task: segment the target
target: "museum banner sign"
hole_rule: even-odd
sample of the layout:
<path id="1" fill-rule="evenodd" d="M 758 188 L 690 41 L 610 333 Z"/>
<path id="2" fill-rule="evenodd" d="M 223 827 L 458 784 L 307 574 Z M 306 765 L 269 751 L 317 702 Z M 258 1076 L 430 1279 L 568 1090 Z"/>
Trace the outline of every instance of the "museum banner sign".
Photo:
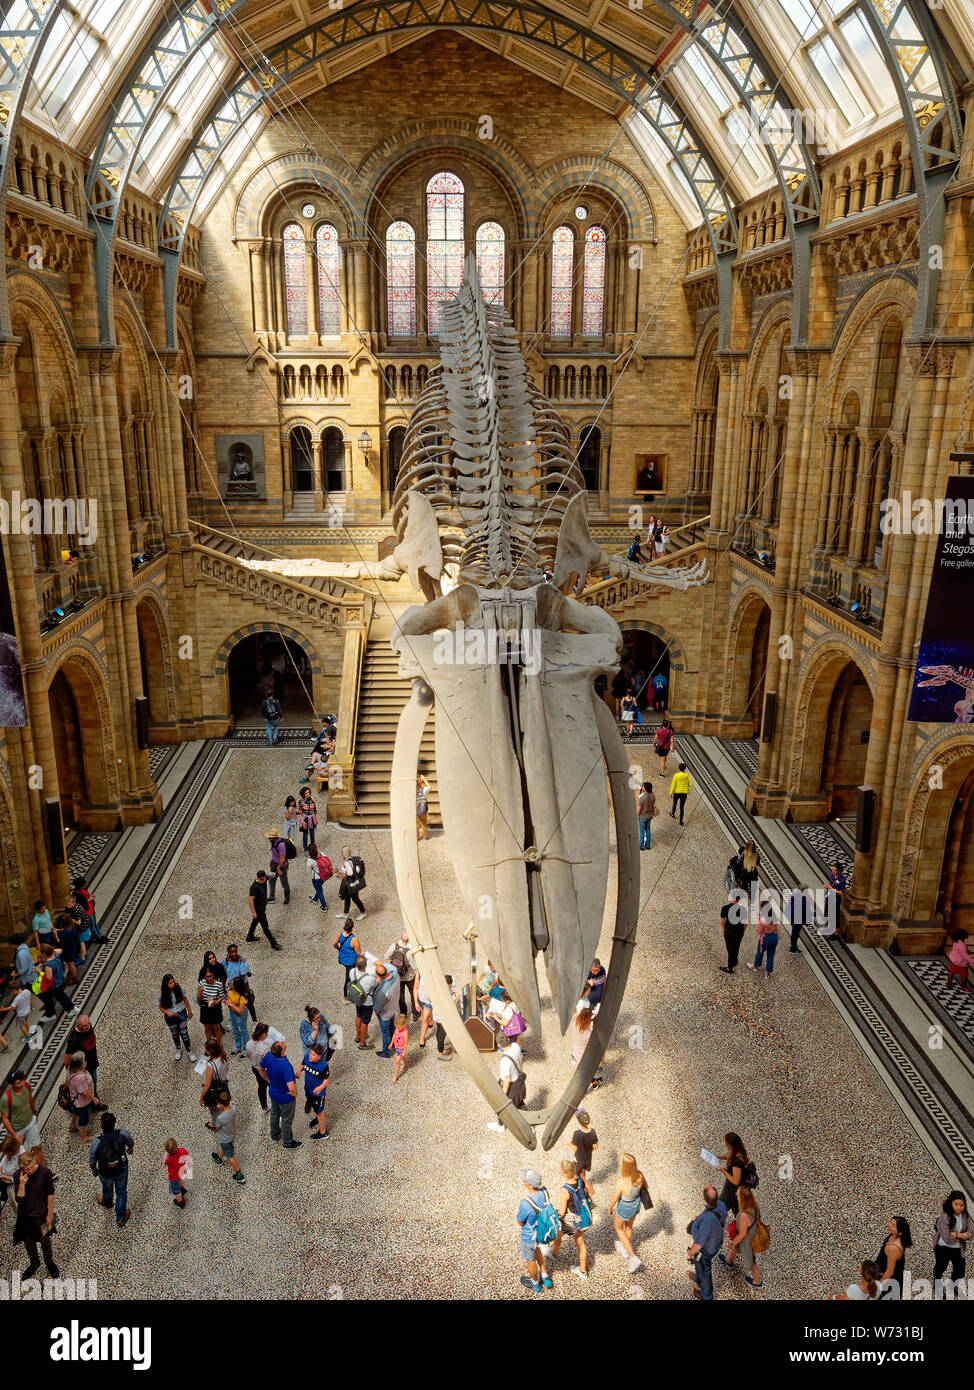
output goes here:
<path id="1" fill-rule="evenodd" d="M 948 479 L 944 498 L 915 500 L 909 508 L 910 516 L 901 518 L 917 534 L 937 532 L 936 553 L 919 647 L 908 719 L 915 722 L 964 723 L 974 722 L 974 476 L 953 475 Z"/>

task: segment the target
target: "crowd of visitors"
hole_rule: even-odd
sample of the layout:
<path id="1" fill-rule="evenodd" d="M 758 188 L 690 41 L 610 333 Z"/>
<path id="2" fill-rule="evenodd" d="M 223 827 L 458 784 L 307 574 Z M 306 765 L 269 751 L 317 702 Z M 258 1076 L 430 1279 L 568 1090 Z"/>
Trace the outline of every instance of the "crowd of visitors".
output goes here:
<path id="1" fill-rule="evenodd" d="M 206 950 L 194 985 L 166 972 L 156 1002 L 179 1062 L 184 1053 L 197 1074 L 202 1122 L 211 1134 L 213 1169 L 226 1168 L 237 1186 L 247 1182 L 237 1154 L 238 1135 L 248 1133 L 250 1105 L 233 1062 L 244 1058 L 256 1084 L 258 1108 L 268 1119 L 268 1139 L 293 1153 L 304 1144 L 295 1132 L 298 1100 L 302 1098 L 311 1142 L 327 1139 L 331 1062 L 343 1035 L 316 1005 L 305 1005 L 293 1054 L 287 1036 L 265 1020 L 273 1003 L 254 991 L 254 971 L 242 943 L 230 942 L 222 954 Z M 249 891 L 250 927 L 243 941 L 255 944 L 258 925 L 274 951 L 283 946 L 268 926 L 268 907 L 288 908 L 292 898 L 289 866 L 296 858 L 299 831 L 311 888 L 308 901 L 326 911 L 325 885 L 336 879 L 340 926 L 333 940 L 345 1004 L 353 1009 L 357 1050 L 373 1050 L 372 1023 L 377 1022 L 378 1058 L 395 1060 L 390 1083 L 409 1082 L 409 1067 L 433 1035 L 439 1061 L 452 1058 L 443 1020 L 438 1018 L 405 927 L 376 955 L 358 935 L 367 865 L 347 844 L 340 849 L 336 867 L 319 846 L 319 819 L 311 785 L 306 783 L 284 801 L 282 828 L 266 831 L 268 866 L 257 871 Z M 97 1031 L 65 991 L 84 971 L 89 945 L 100 939 L 92 896 L 81 879 L 55 921 L 40 901 L 31 922 L 37 961 L 24 941 L 14 962 L 19 984 L 9 1007 L 25 1040 L 36 1003 L 53 1020 L 58 1003 L 74 1020 L 63 1048 L 64 1080 L 57 1100 L 70 1117 L 69 1130 L 88 1144 L 88 1166 L 99 1187 L 96 1199 L 121 1229 L 129 1222 L 128 1175 L 137 1140 L 100 1097 Z M 551 1288 L 561 1252 L 568 1248 L 571 1275 L 586 1283 L 600 1247 L 596 1211 L 603 1202 L 612 1227 L 602 1230 L 631 1276 L 643 1268 L 637 1221 L 654 1208 L 648 1178 L 632 1153 L 622 1153 L 599 1201 L 593 1171 L 601 1142 L 588 1111 L 579 1107 L 550 1188 L 534 1167 L 520 1171 L 523 1194 L 516 1211 L 523 1286 L 535 1294 Z M 765 1283 L 758 1260 L 772 1245 L 757 1197 L 758 1172 L 739 1134 L 727 1132 L 722 1155 L 704 1155 L 723 1180 L 703 1187 L 701 1208 L 687 1226 L 693 1297 L 710 1302 L 731 1277 L 758 1291 Z M 55 1177 L 45 1163 L 32 1087 L 19 1068 L 0 1093 L 0 1208 L 14 1207 L 13 1242 L 25 1248 L 31 1278 L 43 1261 L 52 1277 L 59 1276 L 51 1242 L 57 1231 Z M 475 1008 L 497 1036 L 500 1087 L 517 1108 L 526 1106 L 528 1086 L 522 1042 L 527 1024 L 490 961 L 476 983 Z M 858 1276 L 837 1299 L 897 1298 L 913 1238 L 906 1218 L 893 1216 L 876 1259 L 863 1261 Z M 963 1192 L 952 1191 L 935 1222 L 933 1280 L 964 1279 L 967 1245 L 974 1231 Z M 173 1204 L 180 1212 L 192 1204 L 192 1142 L 176 1135 L 154 1141 Z M 595 1026 L 608 976 L 598 958 L 592 964 L 569 1031 L 572 1063 L 579 1063 Z M 729 891 L 750 893 L 760 882 L 760 853 L 750 840 L 732 857 L 726 874 Z M 757 924 L 757 951 L 749 967 L 772 977 L 779 923 L 762 905 Z M 651 781 L 643 781 L 635 795 L 641 849 L 650 850 L 657 805 Z M 730 899 L 721 912 L 729 975 L 734 973 L 747 924 L 736 921 Z M 670 787 L 673 817 L 682 812 L 693 782 L 681 761 Z M 967 988 L 965 932 L 953 937 L 950 975 Z M 672 725 L 664 718 L 653 741 L 663 775 L 674 743 Z M 428 781 L 417 776 L 417 836 L 427 838 Z M 823 888 L 839 897 L 847 888 L 840 865 L 834 864 Z M 794 954 L 805 920 L 797 908 L 788 918 Z M 334 744 L 334 727 L 325 724 L 312 754 Z M 191 1024 L 204 1032 L 199 1060 L 191 1042 Z M 462 1002 L 448 975 L 451 997 L 458 1008 Z M 590 1087 L 603 1084 L 598 1071 Z"/>

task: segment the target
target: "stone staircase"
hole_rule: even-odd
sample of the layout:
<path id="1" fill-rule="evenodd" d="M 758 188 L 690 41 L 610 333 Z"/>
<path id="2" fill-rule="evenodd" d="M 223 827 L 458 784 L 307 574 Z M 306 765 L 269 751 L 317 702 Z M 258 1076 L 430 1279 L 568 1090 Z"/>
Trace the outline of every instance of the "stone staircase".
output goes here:
<path id="1" fill-rule="evenodd" d="M 363 660 L 359 691 L 355 743 L 355 812 L 342 816 L 342 823 L 356 827 L 388 827 L 390 823 L 389 794 L 394 746 L 399 716 L 411 694 L 411 682 L 398 677 L 398 657 L 388 643 L 393 619 L 378 615 L 373 622 Z M 434 753 L 435 708 L 426 725 L 421 746 L 420 766 L 430 783 L 429 804 L 429 824 L 431 828 L 441 826 Z"/>
<path id="2" fill-rule="evenodd" d="M 609 577 L 589 584 L 581 597 L 583 601 L 610 611 L 617 619 L 644 603 L 647 591 L 645 585 L 633 580 Z M 709 515 L 672 531 L 667 549 L 661 558 L 651 560 L 644 564 L 642 572 L 647 573 L 656 567 L 665 567 L 675 563 L 681 567 L 691 565 L 703 558 L 705 549 L 704 533 L 710 522 Z M 624 556 L 626 552 L 624 547 L 618 554 Z"/>
<path id="3" fill-rule="evenodd" d="M 197 544 L 210 551 L 219 553 L 230 559 L 266 560 L 274 557 L 273 552 L 248 543 L 229 533 L 192 520 L 190 524 L 192 535 Z M 312 589 L 333 598 L 348 596 L 349 591 L 359 594 L 371 594 L 371 590 L 366 589 L 353 581 L 320 575 L 309 575 L 293 580 L 285 576 L 277 576 L 279 583 L 296 585 L 302 589 Z"/>

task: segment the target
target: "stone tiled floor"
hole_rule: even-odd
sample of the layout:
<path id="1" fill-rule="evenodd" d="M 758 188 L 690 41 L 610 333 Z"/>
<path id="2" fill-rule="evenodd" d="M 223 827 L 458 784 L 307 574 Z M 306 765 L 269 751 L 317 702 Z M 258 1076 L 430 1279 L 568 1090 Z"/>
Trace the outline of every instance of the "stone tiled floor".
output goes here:
<path id="1" fill-rule="evenodd" d="M 517 1169 L 537 1163 L 550 1183 L 566 1150 L 530 1156 L 509 1137 L 485 1129 L 489 1114 L 461 1068 L 411 1044 L 411 1068 L 394 1088 L 388 1063 L 347 1048 L 333 1059 L 329 1139 L 289 1154 L 270 1144 L 247 1062 L 231 1060 L 231 1081 L 241 1117 L 238 1153 L 249 1181 L 240 1189 L 212 1164 L 196 1078 L 185 1058 L 178 1063 L 156 1007 L 159 980 L 171 968 L 186 986 L 194 985 L 204 949 L 242 940 L 249 922 L 246 888 L 265 855 L 262 840 L 304 762 L 297 750 L 234 749 L 202 819 L 171 875 L 98 1025 L 103 1096 L 138 1139 L 128 1190 L 133 1217 L 122 1233 L 94 1202 L 97 1188 L 59 1110 L 45 1126 L 44 1145 L 59 1177 L 60 1259 L 64 1271 L 98 1280 L 101 1297 L 528 1297 L 520 1287 L 514 1212 L 521 1193 Z M 589 1104 L 601 1141 L 594 1174 L 598 1199 L 592 1277 L 586 1286 L 569 1276 L 567 1249 L 555 1265 L 555 1297 L 686 1299 L 685 1229 L 708 1173 L 698 1154 L 736 1127 L 750 1145 L 762 1179 L 758 1195 L 773 1235 L 761 1294 L 723 1273 L 718 1296 L 751 1299 L 817 1297 L 846 1284 L 859 1260 L 876 1253 L 890 1213 L 908 1215 L 920 1242 L 914 1272 L 929 1275 L 926 1236 L 944 1194 L 942 1177 L 802 960 L 783 954 L 771 984 L 745 970 L 732 980 L 720 975 L 719 909 L 727 844 L 704 804 L 693 802 L 685 830 L 661 814 L 652 851 L 641 855 L 643 912 L 628 993 L 606 1064 L 606 1082 Z M 293 867 L 293 902 L 269 908 L 285 951 L 275 956 L 263 940 L 248 948 L 260 1016 L 285 1031 L 295 1053 L 304 1003 L 316 1003 L 335 1021 L 351 1025 L 333 949 L 335 893 L 326 917 L 309 902 L 300 858 Z M 366 859 L 369 884 L 360 932 L 369 948 L 383 953 L 399 927 L 388 834 L 327 828 L 321 839 L 333 860 L 346 840 Z M 615 1253 L 605 1208 L 621 1150 L 633 1151 L 649 1176 L 656 1209 L 635 1227 L 645 1270 L 631 1277 Z M 453 948 L 445 952 L 456 975 L 465 974 L 456 889 L 442 836 L 421 848 L 432 918 Z M 548 1009 L 544 1037 L 525 1044 L 532 1102 L 565 1084 L 569 1049 Z M 192 1151 L 196 1173 L 185 1213 L 171 1206 L 162 1169 L 162 1142 L 171 1133 Z M 23 1264 L 22 1251 L 11 1253 L 6 1215 L 2 1271 Z M 610 890 L 601 953 L 608 959 L 614 894 Z M 193 920 L 179 919 L 180 898 L 192 895 Z"/>

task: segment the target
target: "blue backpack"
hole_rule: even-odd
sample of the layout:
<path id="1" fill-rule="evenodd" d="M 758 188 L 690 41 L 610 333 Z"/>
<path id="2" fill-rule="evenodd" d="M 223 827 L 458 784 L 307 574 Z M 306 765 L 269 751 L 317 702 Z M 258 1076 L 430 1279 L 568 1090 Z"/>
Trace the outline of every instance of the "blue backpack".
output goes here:
<path id="1" fill-rule="evenodd" d="M 581 1232 L 590 1228 L 592 1224 L 592 1218 L 589 1200 L 580 1178 L 575 1185 L 564 1184 L 569 1194 L 569 1206 L 566 1212 L 565 1223 L 571 1232 Z"/>
<path id="2" fill-rule="evenodd" d="M 538 1213 L 536 1228 L 536 1244 L 541 1245 L 548 1245 L 554 1243 L 561 1231 L 561 1219 L 545 1189 L 539 1189 L 543 1200 L 542 1206 L 538 1206 L 532 1197 L 528 1197 L 528 1202 Z"/>

